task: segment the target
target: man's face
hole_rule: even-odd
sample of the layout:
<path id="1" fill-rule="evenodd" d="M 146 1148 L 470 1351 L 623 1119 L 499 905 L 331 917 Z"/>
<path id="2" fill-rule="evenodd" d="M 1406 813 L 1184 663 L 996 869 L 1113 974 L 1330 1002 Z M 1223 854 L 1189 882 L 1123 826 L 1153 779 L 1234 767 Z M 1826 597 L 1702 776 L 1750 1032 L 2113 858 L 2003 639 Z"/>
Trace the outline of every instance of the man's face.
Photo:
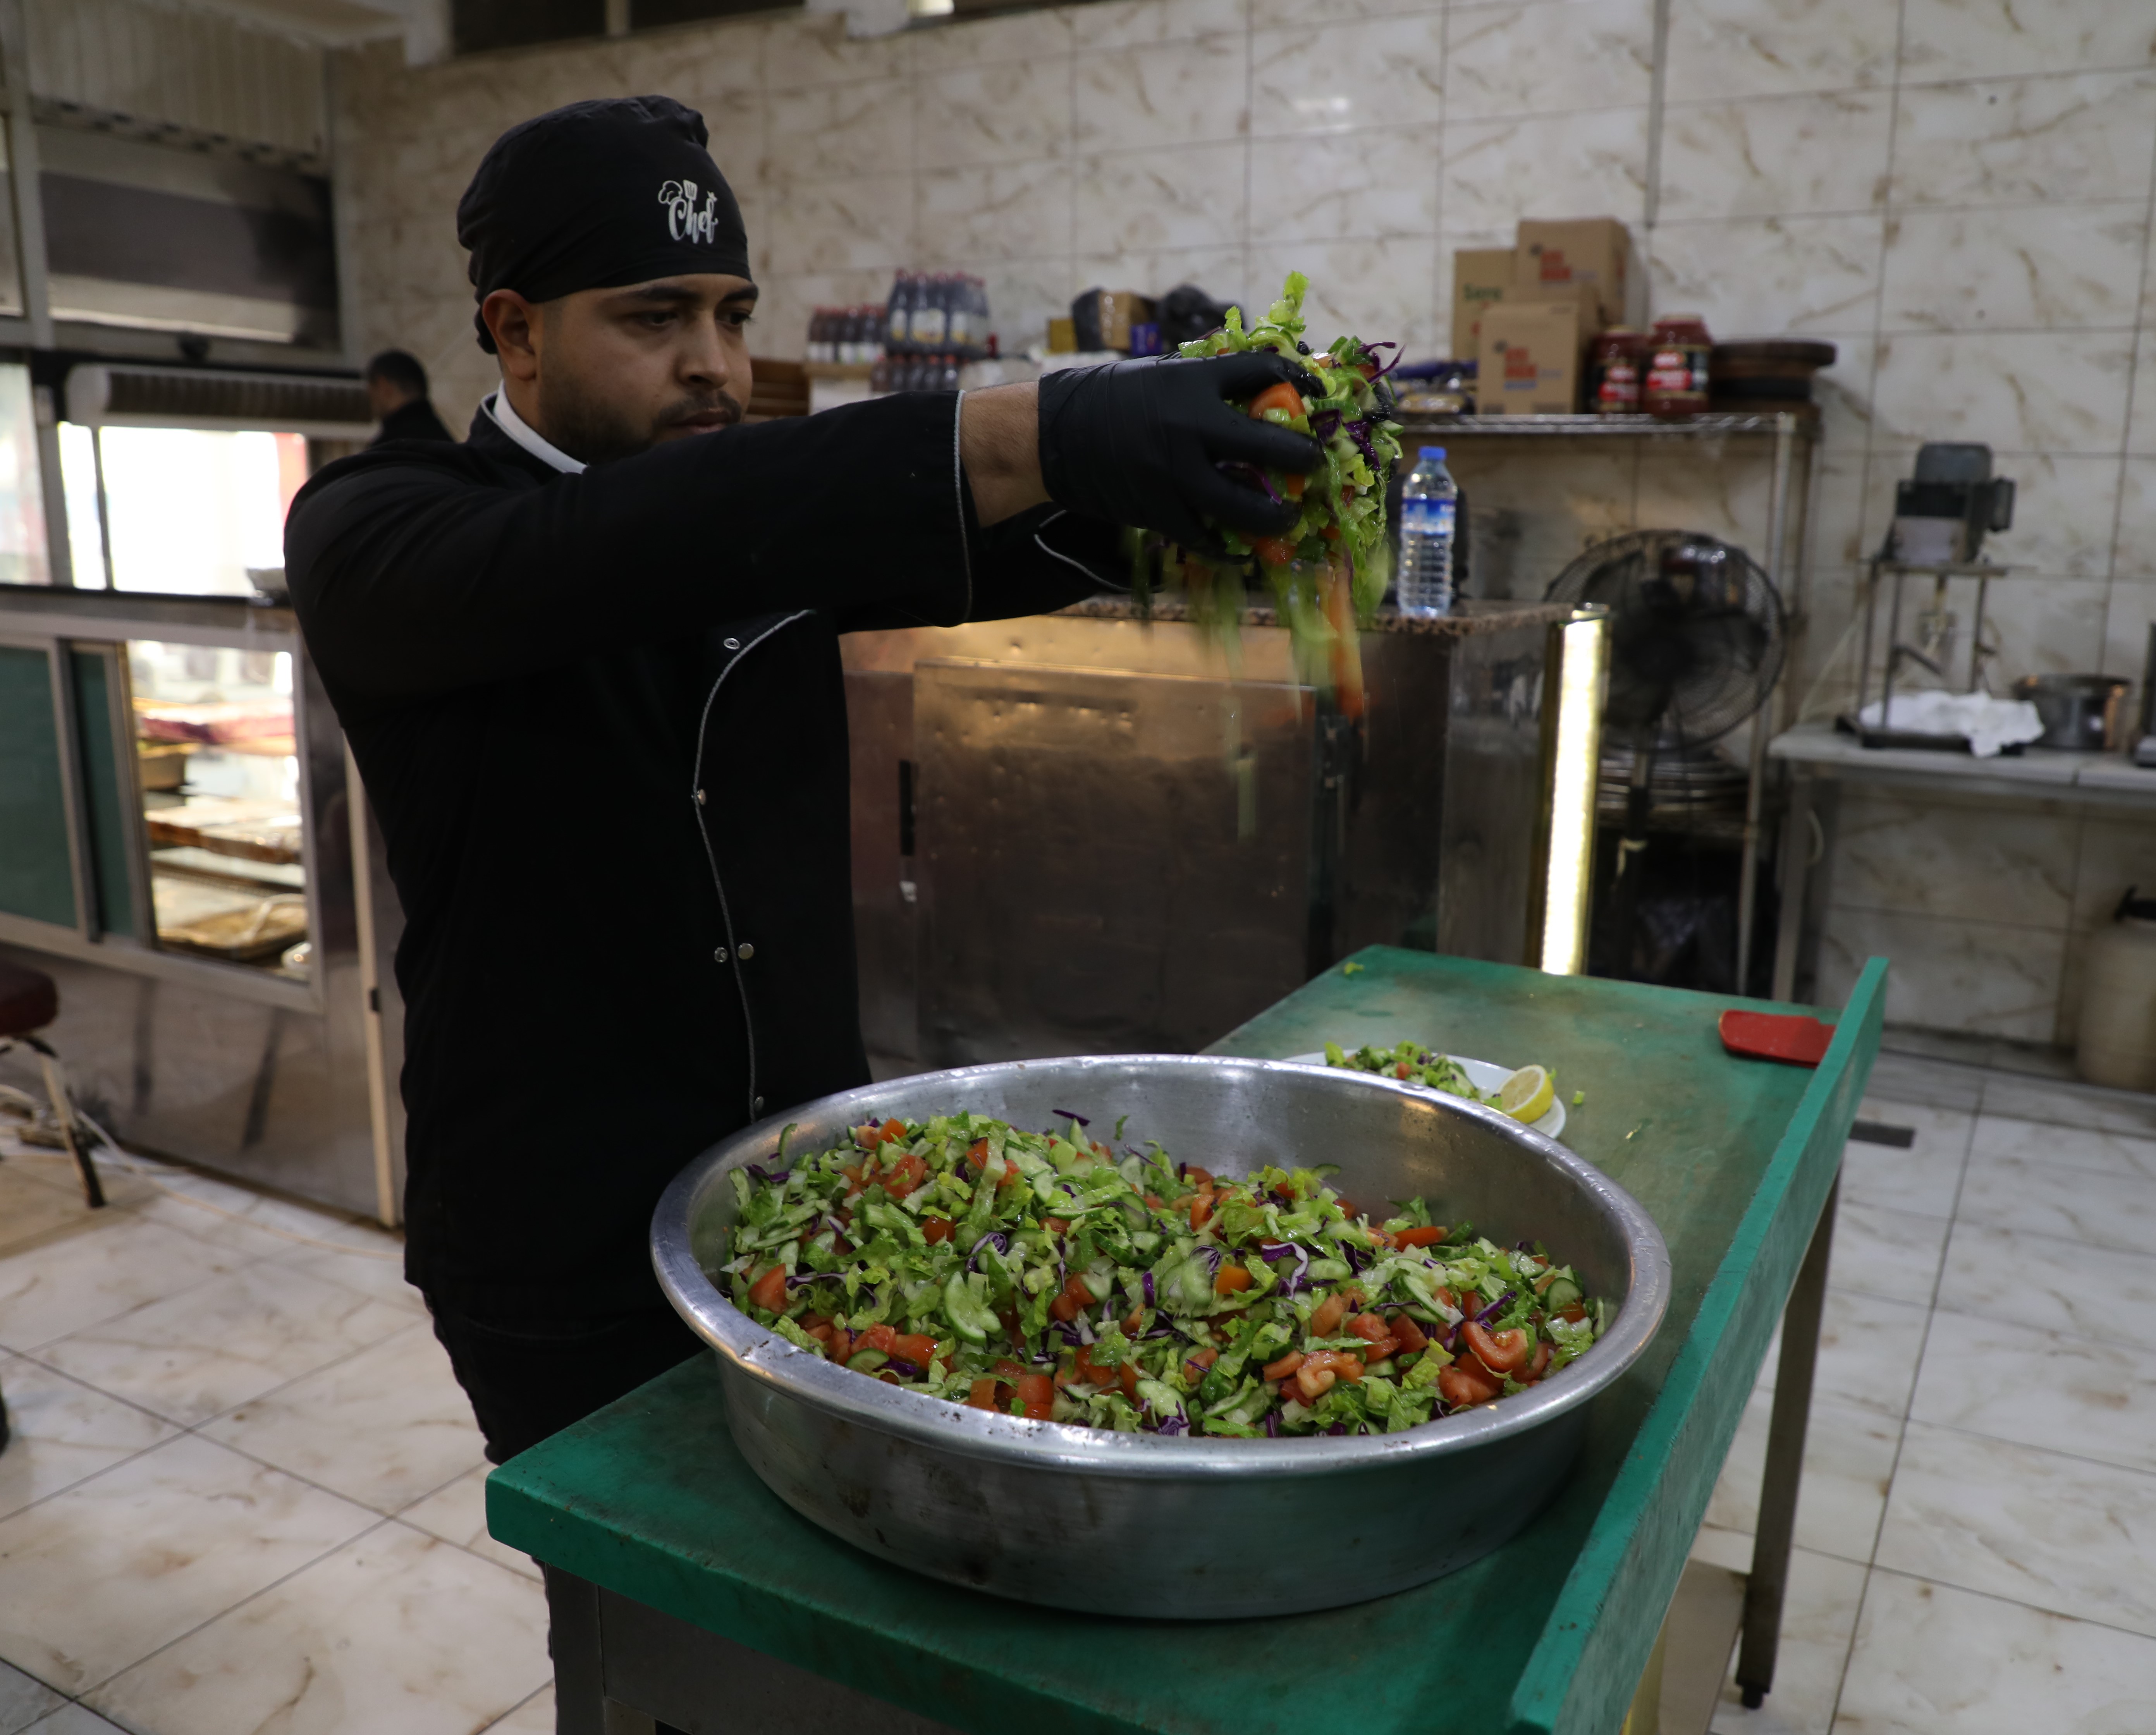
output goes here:
<path id="1" fill-rule="evenodd" d="M 375 419 L 380 420 L 413 399 L 414 394 L 385 377 L 375 376 L 366 380 L 365 386 Z"/>
<path id="2" fill-rule="evenodd" d="M 536 401 L 535 429 L 560 449 L 590 465 L 633 454 L 664 441 L 714 430 L 739 422 L 752 386 L 746 331 L 758 292 L 739 276 L 700 273 L 624 288 L 580 291 L 534 306 L 507 290 L 488 296 L 484 312 L 495 336 L 506 378 L 527 386 L 516 398 Z"/>

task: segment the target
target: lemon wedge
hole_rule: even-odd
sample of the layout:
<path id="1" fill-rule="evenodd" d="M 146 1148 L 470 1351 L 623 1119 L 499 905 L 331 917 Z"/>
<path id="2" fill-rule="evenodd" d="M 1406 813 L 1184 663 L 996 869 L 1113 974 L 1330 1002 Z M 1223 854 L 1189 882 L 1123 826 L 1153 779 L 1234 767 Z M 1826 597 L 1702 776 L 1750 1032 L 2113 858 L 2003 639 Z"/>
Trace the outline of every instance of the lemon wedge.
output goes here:
<path id="1" fill-rule="evenodd" d="M 1497 1104 L 1506 1113 L 1524 1122 L 1533 1122 L 1550 1110 L 1554 1101 L 1554 1084 L 1548 1070 L 1538 1065 L 1528 1065 L 1511 1074 L 1499 1090 Z"/>

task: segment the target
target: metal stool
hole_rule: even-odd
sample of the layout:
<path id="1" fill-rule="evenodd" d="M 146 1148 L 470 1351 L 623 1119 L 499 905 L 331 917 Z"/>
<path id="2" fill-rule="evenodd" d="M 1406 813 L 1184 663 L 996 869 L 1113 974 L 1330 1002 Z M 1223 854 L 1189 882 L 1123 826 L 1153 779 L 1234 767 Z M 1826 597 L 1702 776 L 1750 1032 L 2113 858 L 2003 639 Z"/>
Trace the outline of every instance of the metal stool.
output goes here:
<path id="1" fill-rule="evenodd" d="M 19 1041 L 38 1056 L 54 1119 L 63 1142 L 80 1170 L 88 1204 L 99 1209 L 106 1204 L 95 1169 L 80 1134 L 57 1055 L 52 1047 L 35 1033 L 51 1024 L 59 1014 L 57 984 L 45 973 L 0 959 L 0 1053 L 5 1053 Z"/>

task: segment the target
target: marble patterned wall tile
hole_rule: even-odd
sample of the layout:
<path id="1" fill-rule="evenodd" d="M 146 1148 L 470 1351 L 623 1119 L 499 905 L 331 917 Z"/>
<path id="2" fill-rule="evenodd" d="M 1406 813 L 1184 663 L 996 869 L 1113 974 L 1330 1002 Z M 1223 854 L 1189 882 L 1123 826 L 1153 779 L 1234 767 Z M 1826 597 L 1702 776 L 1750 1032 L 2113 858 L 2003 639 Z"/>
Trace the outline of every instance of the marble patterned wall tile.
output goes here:
<path id="1" fill-rule="evenodd" d="M 1075 47 L 1082 49 L 1122 48 L 1229 33 L 1246 28 L 1250 21 L 1249 0 L 1106 0 L 1106 3 L 1089 3 L 1075 7 L 1070 14 Z"/>
<path id="2" fill-rule="evenodd" d="M 1350 18 L 1443 12 L 1446 0 L 1250 0 L 1250 21 L 1254 28 L 1263 28 L 1329 24 Z"/>
<path id="3" fill-rule="evenodd" d="M 1251 131 L 1257 136 L 1348 131 L 1378 124 L 1397 126 L 1440 121 L 1443 115 L 1444 16 L 1435 12 L 1332 25 L 1314 31 L 1308 27 L 1253 32 L 1250 40 L 1252 74 Z"/>
<path id="4" fill-rule="evenodd" d="M 2049 204 L 1977 209 L 1917 209 L 1897 213 L 1888 219 L 1880 321 L 1884 330 L 2130 329 L 2135 323 L 2148 224 L 2145 203 L 2121 201 L 2094 204 Z"/>
<path id="5" fill-rule="evenodd" d="M 1079 254 L 1070 264 L 1068 280 L 1081 285 L 1134 290 L 1154 295 L 1183 283 L 1194 283 L 1217 299 L 1260 310 L 1280 292 L 1278 280 L 1269 285 L 1250 275 L 1247 248 L 1239 244 L 1193 248 L 1168 247 Z M 1068 313 L 1068 297 L 1058 312 Z"/>
<path id="6" fill-rule="evenodd" d="M 914 250 L 923 264 L 932 267 L 943 261 L 1040 258 L 1068 254 L 1070 245 L 1074 187 L 1070 164 L 1060 159 L 930 171 L 919 176 Z"/>
<path id="7" fill-rule="evenodd" d="M 2051 1039 L 2065 944 L 2064 933 L 1902 913 L 1851 910 L 1835 906 L 1829 909 L 1820 942 L 1818 996 L 1823 1004 L 1844 1002 L 1867 958 L 1878 955 L 1895 961 L 1888 979 L 1887 1019 L 1892 1023 L 2042 1043 Z"/>
<path id="8" fill-rule="evenodd" d="M 1255 300 L 1270 300 L 1291 269 L 1301 269 L 1312 279 L 1306 308 L 1311 343 L 1320 348 L 1343 333 L 1401 342 L 1407 354 L 1429 354 L 1439 342 L 1433 295 L 1435 243 L 1432 237 L 1414 236 L 1342 240 L 1314 248 L 1308 243 L 1272 243 L 1255 235 L 1249 248 L 1249 272 Z"/>
<path id="9" fill-rule="evenodd" d="M 1474 595 L 1539 599 L 1560 571 L 1592 542 L 1637 526 L 1634 510 L 1637 454 L 1610 442 L 1538 454 L 1526 463 L 1502 440 L 1477 440 L 1471 434 L 1450 444 L 1447 464 L 1468 500 L 1470 588 Z"/>
<path id="10" fill-rule="evenodd" d="M 703 115 L 711 136 L 709 147 L 714 160 L 739 196 L 752 195 L 765 146 L 767 120 L 766 101 L 761 92 L 730 92 L 693 104 Z"/>
<path id="11" fill-rule="evenodd" d="M 2102 579 L 2112 575 L 2112 517 L 2119 498 L 2120 459 L 2106 456 L 2060 456 L 2021 452 L 2003 453 L 1995 459 L 1996 473 L 2015 478 L 2018 486 L 2014 528 L 1986 538 L 1985 557 L 2020 569 L 2020 574 Z M 1872 460 L 1889 479 L 1912 474 L 1915 447 L 1876 448 Z M 1891 494 L 1881 496 L 1891 509 Z"/>
<path id="12" fill-rule="evenodd" d="M 1826 721 L 1854 702 L 1856 662 L 1861 650 L 1853 625 L 1861 573 L 1852 565 L 1816 566 L 1804 572 L 1802 590 L 1795 599 L 1799 611 L 1791 624 L 1791 642 L 1787 668 L 1795 680 L 1794 696 L 1804 721 Z"/>
<path id="13" fill-rule="evenodd" d="M 1180 147 L 1204 141 L 1237 140 L 1249 130 L 1246 87 L 1249 38 L 1232 33 L 1136 49 L 1081 50 L 1076 58 L 1075 137 L 1081 151 Z"/>
<path id="14" fill-rule="evenodd" d="M 2156 457 L 2127 456 L 2121 467 L 2121 482 L 2113 565 L 2115 574 L 2156 580 Z"/>
<path id="15" fill-rule="evenodd" d="M 1654 307 L 1701 311 L 1717 337 L 1767 333 L 1815 335 L 1871 331 L 1876 315 L 1885 217 L 1867 214 L 1662 223 L 1643 235 L 1649 292 Z"/>
<path id="16" fill-rule="evenodd" d="M 1902 11 L 1902 76 L 1908 82 L 2021 75 L 2097 69 L 2134 69 L 2156 65 L 2156 45 L 2145 11 L 2115 0 L 2047 0 L 2034 7 L 2015 0 L 1907 0 Z"/>
<path id="17" fill-rule="evenodd" d="M 1875 410 L 1877 345 L 1871 337 L 1837 333 L 1831 337 L 1837 352 L 1835 360 L 1814 376 L 1814 398 L 1820 410 L 1821 446 L 1829 450 L 1842 451 L 1862 447 L 1870 440 L 1876 421 Z"/>
<path id="18" fill-rule="evenodd" d="M 1255 140 L 1250 147 L 1250 173 L 1254 201 L 1250 219 L 1253 244 L 1435 235 L 1440 128 L 1424 126 L 1376 129 L 1291 139 Z"/>
<path id="19" fill-rule="evenodd" d="M 2097 671 L 2125 677 L 2140 684 L 2147 666 L 2151 624 L 2156 624 L 2156 578 L 2116 575 L 2107 590 L 2103 645 Z M 2148 883 L 2156 891 L 2156 871 L 2152 872 Z"/>
<path id="20" fill-rule="evenodd" d="M 1070 136 L 1073 100 L 1070 58 L 1045 56 L 1029 62 L 957 68 L 915 80 L 916 162 L 921 171 L 1067 157 Z"/>
<path id="21" fill-rule="evenodd" d="M 923 79 L 955 68 L 1004 62 L 1029 63 L 1068 54 L 1076 44 L 1075 20 L 1083 9 L 1045 8 L 1002 16 L 981 18 L 956 18 L 937 28 L 910 29 L 913 73 Z"/>
<path id="22" fill-rule="evenodd" d="M 2111 922 L 2122 897 L 2129 888 L 2146 888 L 2148 895 L 2156 896 L 2156 816 L 2120 815 L 2113 810 L 2095 810 L 2087 814 L 2083 823 L 2071 919 L 2076 930 L 2087 932 Z M 2145 655 L 2148 643 L 2144 632 L 2139 650 Z M 2141 670 L 2138 665 L 2130 672 L 2138 682 Z"/>
<path id="23" fill-rule="evenodd" d="M 1893 81 L 1897 21 L 1893 9 L 1867 0 L 1712 0 L 1712 3 L 1672 7 L 1668 26 L 1666 98 L 1671 102 L 1717 100 L 1883 86 Z"/>
<path id="24" fill-rule="evenodd" d="M 773 275 L 858 270 L 889 270 L 913 262 L 915 177 L 900 174 L 857 176 L 830 180 L 803 180 L 774 185 L 768 197 L 767 249 Z"/>
<path id="25" fill-rule="evenodd" d="M 910 171 L 913 164 L 912 91 L 910 80 L 884 79 L 773 92 L 769 100 L 764 178 L 782 182 L 798 177 L 834 177 Z"/>
<path id="26" fill-rule="evenodd" d="M 1815 462 L 1812 488 L 1812 516 L 1806 560 L 1812 565 L 1853 566 L 1864 559 L 1866 550 L 1863 528 L 1869 472 L 1865 454 L 1861 449 L 1824 451 Z"/>
<path id="27" fill-rule="evenodd" d="M 1653 7 L 1649 0 L 1515 0 L 1513 3 L 1454 6 L 1447 16 L 1445 86 L 1448 115 L 1461 120 L 1630 106 L 1650 100 L 1652 79 Z"/>
<path id="28" fill-rule="evenodd" d="M 2151 168 L 2150 127 L 2156 116 L 2156 74 L 2123 72 L 2060 75 L 1904 88 L 1900 91 L 1891 198 L 1896 204 L 1962 204 L 2053 200 L 2143 199 L 2148 192 Z"/>
<path id="29" fill-rule="evenodd" d="M 1994 679 L 2004 683 L 2028 674 L 2086 672 L 2096 669 L 2101 659 L 2109 588 L 2107 580 L 2012 576 L 1991 586 L 1985 611 L 1989 638 L 1999 648 Z"/>
<path id="30" fill-rule="evenodd" d="M 1084 254 L 1174 249 L 1241 244 L 1245 235 L 1247 146 L 1240 142 L 1113 152 L 1081 157 L 1076 164 L 1073 249 Z"/>
<path id="31" fill-rule="evenodd" d="M 1589 111 L 1532 119 L 1448 121 L 1445 128 L 1440 220 L 1447 229 L 1509 231 L 1521 217 L 1605 213 L 1636 226 L 1644 212 L 1648 111 L 1644 108 Z"/>
<path id="32" fill-rule="evenodd" d="M 1772 443 L 1755 440 L 1717 450 L 1686 444 L 1645 445 L 1635 460 L 1634 514 L 1639 529 L 1678 528 L 1697 531 L 1735 543 L 1763 562 L 1769 546 Z"/>
<path id="33" fill-rule="evenodd" d="M 1660 213 L 1665 220 L 1864 212 L 1881 206 L 1886 197 L 1893 100 L 1890 92 L 1861 90 L 1725 102 L 1671 105 L 1665 112 Z"/>
<path id="34" fill-rule="evenodd" d="M 2126 450 L 2131 454 L 2156 455 L 2156 321 L 2149 319 L 2145 311 L 2136 341 L 2133 397 L 2127 432 Z"/>
<path id="35" fill-rule="evenodd" d="M 2002 825 L 1994 803 L 1926 799 L 1895 791 L 1852 784 L 1841 793 L 1831 898 L 1838 908 L 1904 912 L 2065 932 L 2073 907 L 2079 815 L 2056 803 L 2018 805 L 2011 825 Z"/>
<path id="36" fill-rule="evenodd" d="M 2094 454 L 2118 451 L 2123 439 L 2133 343 L 2124 333 L 1904 333 L 1881 339 L 1875 388 L 1879 439 L 1916 441 L 1948 438 L 1989 443 L 1997 451 Z"/>
<path id="37" fill-rule="evenodd" d="M 820 13 L 770 23 L 764 46 L 764 83 L 768 89 L 788 90 L 802 86 L 904 75 L 911 70 L 911 33 L 875 38 L 857 38 L 848 36 L 843 16 Z"/>

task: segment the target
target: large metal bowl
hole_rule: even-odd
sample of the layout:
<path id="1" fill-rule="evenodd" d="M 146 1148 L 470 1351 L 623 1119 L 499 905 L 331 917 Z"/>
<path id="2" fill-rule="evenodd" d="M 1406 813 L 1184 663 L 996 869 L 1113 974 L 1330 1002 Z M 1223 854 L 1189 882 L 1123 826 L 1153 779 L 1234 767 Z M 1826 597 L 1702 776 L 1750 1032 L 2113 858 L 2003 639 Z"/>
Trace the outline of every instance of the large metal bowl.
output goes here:
<path id="1" fill-rule="evenodd" d="M 1636 1360 L 1663 1318 L 1671 1280 L 1666 1243 L 1640 1204 L 1589 1164 L 1496 1111 L 1326 1068 L 1248 1060 L 1139 1055 L 1006 1063 L 932 1073 L 833 1096 L 790 1111 L 792 1151 L 825 1149 L 866 1119 L 970 1111 L 1040 1129 L 1067 1110 L 1112 1124 L 1223 1175 L 1267 1163 L 1337 1162 L 1342 1192 L 1368 1206 L 1421 1193 L 1441 1221 L 1469 1220 L 1500 1245 L 1537 1238 L 1615 1308 L 1604 1337 L 1581 1358 L 1527 1393 L 1397 1435 L 1255 1440 L 1114 1433 L 974 1410 L 847 1372 L 767 1331 L 733 1306 L 705 1275 L 736 1209 L 726 1171 L 776 1156 L 780 1120 L 746 1129 L 697 1158 L 670 1185 L 655 1212 L 651 1242 L 659 1279 L 682 1317 L 715 1348 L 735 1441 L 768 1486 L 801 1514 L 874 1555 L 947 1581 L 1033 1603 L 1154 1619 L 1256 1616 L 1337 1606 L 1390 1594 L 1458 1568 L 1503 1543 L 1542 1507 L 1568 1470 L 1584 1433 L 1590 1400 Z"/>

